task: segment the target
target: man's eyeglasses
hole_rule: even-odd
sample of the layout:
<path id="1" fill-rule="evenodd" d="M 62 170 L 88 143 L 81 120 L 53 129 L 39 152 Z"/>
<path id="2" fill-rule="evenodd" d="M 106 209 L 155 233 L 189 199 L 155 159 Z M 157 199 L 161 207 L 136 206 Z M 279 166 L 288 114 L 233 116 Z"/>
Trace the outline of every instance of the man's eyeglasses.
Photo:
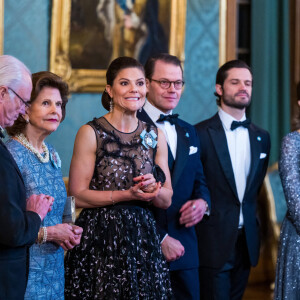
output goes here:
<path id="1" fill-rule="evenodd" d="M 180 80 L 175 81 L 161 80 L 150 79 L 150 81 L 153 81 L 159 83 L 160 87 L 164 89 L 166 89 L 170 88 L 171 84 L 173 83 L 175 89 L 178 90 L 182 88 L 184 84 L 184 81 Z"/>
<path id="2" fill-rule="evenodd" d="M 22 103 L 23 101 L 23 103 L 26 107 L 30 107 L 30 103 L 29 103 L 26 101 L 13 90 L 12 88 L 8 87 L 8 89 L 14 93 L 21 101 Z"/>

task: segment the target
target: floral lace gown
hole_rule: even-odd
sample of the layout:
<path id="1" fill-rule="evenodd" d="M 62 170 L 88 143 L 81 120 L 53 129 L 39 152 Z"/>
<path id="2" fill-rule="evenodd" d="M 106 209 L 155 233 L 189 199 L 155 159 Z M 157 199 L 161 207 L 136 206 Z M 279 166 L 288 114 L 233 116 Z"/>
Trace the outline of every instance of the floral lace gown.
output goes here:
<path id="1" fill-rule="evenodd" d="M 108 206 L 83 210 L 75 223 L 84 228 L 80 245 L 68 252 L 65 260 L 66 278 L 66 284 L 65 293 L 66 299 L 169 299 L 171 292 L 168 269 L 162 254 L 153 216 L 148 203 L 140 201 L 127 201 Z M 97 142 L 96 162 L 93 176 L 90 185 L 90 189 L 103 191 L 116 190 L 128 190 L 134 183 L 132 178 L 144 174 L 151 173 L 153 165 L 153 148 L 144 146 L 140 135 L 144 129 L 156 131 L 155 128 L 139 120 L 137 129 L 131 133 L 123 133 L 114 128 L 105 118 L 101 117 L 88 123 L 95 131 Z"/>
<path id="2" fill-rule="evenodd" d="M 48 163 L 43 163 L 30 151 L 20 143 L 13 139 L 9 139 L 6 145 L 14 158 L 19 168 L 23 178 L 26 190 L 26 196 L 28 197 L 33 194 L 44 194 L 52 196 L 54 199 L 52 210 L 47 214 L 40 227 L 47 226 L 51 226 L 62 223 L 62 216 L 67 195 L 60 167 L 54 158 L 59 156 L 51 145 L 47 144 L 50 154 L 50 159 Z M 55 243 L 47 242 L 44 244 L 34 244 L 30 247 L 29 252 L 30 256 L 28 281 L 25 295 L 25 299 L 55 300 L 60 299 L 64 299 L 64 252 L 62 248 Z"/>

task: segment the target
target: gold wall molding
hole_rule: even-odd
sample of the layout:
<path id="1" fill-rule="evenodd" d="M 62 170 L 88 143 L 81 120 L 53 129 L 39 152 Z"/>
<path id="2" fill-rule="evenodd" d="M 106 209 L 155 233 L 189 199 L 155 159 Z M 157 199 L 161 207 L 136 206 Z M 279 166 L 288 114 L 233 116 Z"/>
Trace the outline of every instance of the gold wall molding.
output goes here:
<path id="1" fill-rule="evenodd" d="M 237 34 L 237 0 L 219 0 L 219 66 L 223 65 L 227 61 L 232 60 L 237 58 L 237 42 L 236 38 Z"/>
<path id="2" fill-rule="evenodd" d="M 220 66 L 224 64 L 226 61 L 226 48 L 227 30 L 227 21 L 226 23 L 227 17 L 227 0 L 220 0 L 219 3 L 219 64 Z"/>

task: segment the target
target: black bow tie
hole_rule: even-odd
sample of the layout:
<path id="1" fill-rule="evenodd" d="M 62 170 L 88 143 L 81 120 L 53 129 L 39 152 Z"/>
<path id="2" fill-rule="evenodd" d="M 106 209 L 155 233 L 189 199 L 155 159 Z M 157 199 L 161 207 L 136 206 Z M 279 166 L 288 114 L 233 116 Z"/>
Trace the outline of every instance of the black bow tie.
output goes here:
<path id="1" fill-rule="evenodd" d="M 171 114 L 167 115 L 161 114 L 160 115 L 157 121 L 158 122 L 162 122 L 166 121 L 170 122 L 171 125 L 173 125 L 177 123 L 178 117 L 180 115 L 176 114 Z"/>
<path id="2" fill-rule="evenodd" d="M 4 138 L 5 137 L 3 132 L 4 131 L 0 129 L 0 138 Z"/>
<path id="3" fill-rule="evenodd" d="M 251 122 L 250 119 L 247 119 L 243 121 L 233 121 L 231 125 L 231 128 L 229 129 L 234 130 L 237 128 L 241 126 L 247 128 L 248 128 Z"/>

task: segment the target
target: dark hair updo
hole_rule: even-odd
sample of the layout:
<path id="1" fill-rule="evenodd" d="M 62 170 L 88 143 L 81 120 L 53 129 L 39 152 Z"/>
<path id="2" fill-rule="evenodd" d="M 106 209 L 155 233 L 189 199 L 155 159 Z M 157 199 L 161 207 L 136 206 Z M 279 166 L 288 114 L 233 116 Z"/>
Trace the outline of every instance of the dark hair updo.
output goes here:
<path id="1" fill-rule="evenodd" d="M 112 61 L 108 68 L 106 73 L 106 77 L 107 85 L 113 86 L 114 81 L 120 71 L 127 68 L 137 68 L 142 71 L 143 74 L 145 75 L 144 69 L 142 64 L 139 63 L 136 59 L 129 57 L 123 56 L 125 57 L 119 57 Z M 104 90 L 101 101 L 104 108 L 109 111 L 110 110 L 110 106 L 111 98 L 108 93 Z"/>

